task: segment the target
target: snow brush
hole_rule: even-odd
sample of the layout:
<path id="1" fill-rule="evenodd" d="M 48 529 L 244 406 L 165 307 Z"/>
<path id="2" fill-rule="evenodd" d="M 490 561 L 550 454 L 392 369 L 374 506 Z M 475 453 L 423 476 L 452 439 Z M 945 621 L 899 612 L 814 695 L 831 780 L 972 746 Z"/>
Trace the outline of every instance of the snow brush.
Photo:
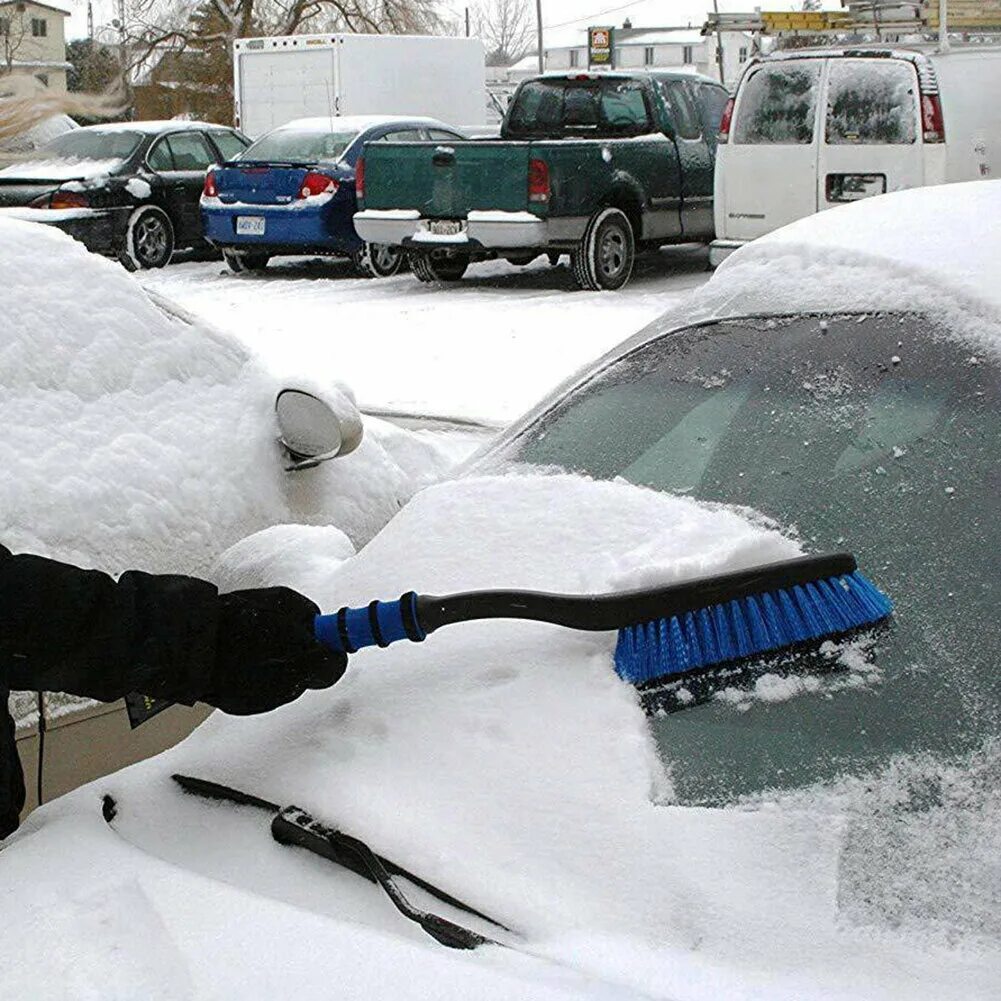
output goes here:
<path id="1" fill-rule="evenodd" d="M 534 620 L 586 631 L 619 631 L 615 655 L 616 672 L 624 680 L 640 687 L 710 668 L 837 638 L 885 619 L 892 613 L 892 602 L 858 571 L 855 557 L 847 553 L 794 558 L 741 571 L 694 579 L 663 587 L 594 595 L 568 595 L 523 591 L 481 591 L 442 596 L 419 595 L 412 591 L 391 602 L 374 601 L 364 608 L 341 608 L 338 612 L 315 617 L 316 639 L 338 652 L 349 654 L 370 646 L 385 647 L 404 638 L 419 643 L 438 628 L 455 623 L 498 618 Z"/>

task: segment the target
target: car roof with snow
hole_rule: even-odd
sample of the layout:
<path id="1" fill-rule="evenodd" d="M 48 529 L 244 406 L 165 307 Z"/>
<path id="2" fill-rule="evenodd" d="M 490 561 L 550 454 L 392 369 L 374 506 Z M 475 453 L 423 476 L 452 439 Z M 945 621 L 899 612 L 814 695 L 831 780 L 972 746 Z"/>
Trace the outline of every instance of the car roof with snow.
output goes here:
<path id="1" fill-rule="evenodd" d="M 401 123 L 428 126 L 441 126 L 445 123 L 430 117 L 402 115 L 397 116 L 377 115 L 359 115 L 357 116 L 344 116 L 312 117 L 293 120 L 278 127 L 275 131 L 293 130 L 300 131 L 314 131 L 323 133 L 334 131 L 359 132 L 370 128 Z"/>
<path id="2" fill-rule="evenodd" d="M 231 128 L 231 126 L 194 120 L 178 119 L 169 120 L 146 120 L 100 123 L 84 127 L 88 130 L 98 132 L 139 132 L 152 135 L 176 130 L 221 129 Z"/>

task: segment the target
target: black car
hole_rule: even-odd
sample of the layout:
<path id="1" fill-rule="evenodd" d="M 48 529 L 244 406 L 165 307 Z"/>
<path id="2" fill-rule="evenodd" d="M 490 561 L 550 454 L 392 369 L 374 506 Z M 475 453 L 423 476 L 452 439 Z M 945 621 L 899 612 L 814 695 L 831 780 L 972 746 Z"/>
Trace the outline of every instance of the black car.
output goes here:
<path id="1" fill-rule="evenodd" d="M 207 167 L 239 155 L 250 141 L 232 128 L 196 122 L 169 121 L 165 122 L 129 122 L 92 126 L 67 132 L 36 151 L 31 159 L 0 169 L 0 207 L 23 207 L 43 211 L 31 212 L 32 220 L 54 225 L 83 242 L 92 251 L 119 258 L 128 269 L 163 267 L 176 249 L 204 246 L 199 207 Z"/>

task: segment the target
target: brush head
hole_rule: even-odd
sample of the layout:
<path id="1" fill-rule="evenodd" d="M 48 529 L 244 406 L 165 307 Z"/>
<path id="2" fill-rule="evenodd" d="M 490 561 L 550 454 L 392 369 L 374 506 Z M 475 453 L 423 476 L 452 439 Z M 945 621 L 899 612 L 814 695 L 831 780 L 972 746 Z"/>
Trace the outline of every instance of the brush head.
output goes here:
<path id="1" fill-rule="evenodd" d="M 698 670 L 754 659 L 804 644 L 819 643 L 877 623 L 892 614 L 892 602 L 857 570 L 851 572 L 749 594 L 619 630 L 615 657 L 616 671 L 622 679 L 638 686 L 653 683 Z"/>

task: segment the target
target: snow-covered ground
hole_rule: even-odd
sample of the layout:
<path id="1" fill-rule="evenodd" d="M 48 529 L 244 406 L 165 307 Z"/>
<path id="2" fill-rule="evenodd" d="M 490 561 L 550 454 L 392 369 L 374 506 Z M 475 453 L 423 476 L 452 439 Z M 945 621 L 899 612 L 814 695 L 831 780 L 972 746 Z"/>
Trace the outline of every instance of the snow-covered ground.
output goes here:
<path id="1" fill-rule="evenodd" d="M 576 292 L 566 260 L 555 270 L 543 259 L 523 269 L 498 261 L 471 266 L 463 281 L 447 287 L 425 287 L 409 272 L 384 280 L 359 279 L 345 261 L 285 258 L 272 263 L 264 274 L 233 275 L 221 262 L 182 263 L 137 276 L 147 288 L 159 291 L 221 329 L 237 336 L 275 371 L 315 372 L 318 377 L 339 379 L 352 386 L 361 405 L 424 414 L 457 416 L 505 423 L 517 417 L 568 375 L 657 317 L 709 278 L 705 249 L 680 246 L 640 259 L 630 285 L 616 294 Z"/>

